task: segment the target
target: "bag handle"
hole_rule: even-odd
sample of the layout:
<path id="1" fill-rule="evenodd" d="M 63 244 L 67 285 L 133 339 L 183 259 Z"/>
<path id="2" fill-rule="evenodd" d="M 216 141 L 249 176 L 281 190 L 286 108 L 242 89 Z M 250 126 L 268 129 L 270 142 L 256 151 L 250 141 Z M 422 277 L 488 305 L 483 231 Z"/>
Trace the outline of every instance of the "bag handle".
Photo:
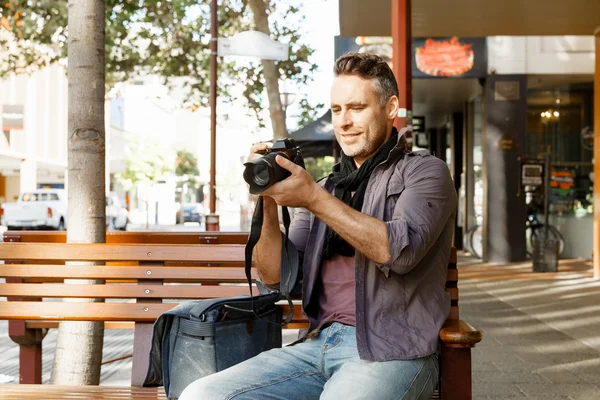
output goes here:
<path id="1" fill-rule="evenodd" d="M 290 307 L 290 312 L 286 319 L 282 324 L 283 326 L 292 320 L 294 312 L 294 305 L 290 295 L 291 287 L 297 279 L 299 266 L 299 259 L 297 253 L 289 250 L 289 239 L 290 215 L 287 207 L 282 207 L 283 220 L 285 231 L 282 247 L 280 292 L 287 301 Z M 252 258 L 253 250 L 259 240 L 261 235 L 264 217 L 264 199 L 259 197 L 253 214 L 249 238 L 245 250 L 245 273 L 249 286 L 252 305 L 252 311 L 257 318 L 261 319 L 255 310 L 252 286 L 251 275 Z"/>

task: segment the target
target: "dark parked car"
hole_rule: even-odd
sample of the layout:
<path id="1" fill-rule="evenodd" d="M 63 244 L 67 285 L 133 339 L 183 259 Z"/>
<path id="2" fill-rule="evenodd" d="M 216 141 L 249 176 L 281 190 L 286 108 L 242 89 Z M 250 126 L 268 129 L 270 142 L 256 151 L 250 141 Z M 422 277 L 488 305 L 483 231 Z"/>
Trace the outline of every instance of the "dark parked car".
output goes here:
<path id="1" fill-rule="evenodd" d="M 200 203 L 193 203 L 191 204 L 184 204 L 182 208 L 176 214 L 176 222 L 179 223 L 181 222 L 181 213 L 183 209 L 183 222 L 196 222 L 201 225 L 205 213 L 203 205 Z"/>

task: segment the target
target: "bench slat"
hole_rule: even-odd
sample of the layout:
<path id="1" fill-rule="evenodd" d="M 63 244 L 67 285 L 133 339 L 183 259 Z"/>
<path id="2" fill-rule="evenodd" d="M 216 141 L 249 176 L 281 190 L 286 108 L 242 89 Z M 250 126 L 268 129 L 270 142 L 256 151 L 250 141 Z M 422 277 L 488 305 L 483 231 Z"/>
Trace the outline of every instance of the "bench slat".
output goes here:
<path id="1" fill-rule="evenodd" d="M 122 243 L 167 244 L 171 243 L 176 244 L 246 244 L 248 237 L 248 232 L 144 232 L 126 231 L 124 232 L 112 231 L 106 233 L 106 243 Z M 66 232 L 62 231 L 6 231 L 4 234 L 5 241 L 9 241 L 35 243 L 66 243 Z"/>
<path id="2" fill-rule="evenodd" d="M 26 328 L 31 329 L 53 329 L 58 328 L 60 322 L 52 321 L 26 321 Z M 113 321 L 111 322 L 105 322 L 105 329 L 125 329 L 129 330 L 135 328 L 135 322 L 123 322 L 121 321 L 117 322 Z"/>
<path id="3" fill-rule="evenodd" d="M 155 279 L 175 281 L 203 281 L 236 282 L 245 282 L 246 278 L 243 269 L 239 267 L 225 267 L 221 268 L 201 267 L 125 266 L 81 266 L 17 264 L 5 264 L 0 266 L 0 277 L 11 278 L 41 278 L 90 279 Z M 256 277 L 256 271 L 252 269 L 252 278 Z"/>
<path id="4" fill-rule="evenodd" d="M 39 329 L 43 328 L 48 329 L 55 329 L 59 327 L 59 323 L 55 321 L 26 321 L 26 327 L 29 329 Z M 135 329 L 135 322 L 105 322 L 105 329 Z M 309 327 L 308 321 L 306 318 L 303 322 L 299 320 L 303 317 L 299 317 L 295 322 L 292 322 L 284 326 L 283 329 L 304 329 Z"/>
<path id="5" fill-rule="evenodd" d="M 458 282 L 458 270 L 456 269 L 449 269 L 448 271 L 447 278 L 447 282 Z"/>
<path id="6" fill-rule="evenodd" d="M 457 300 L 459 299 L 458 288 L 448 288 L 446 289 L 450 294 L 451 301 L 452 300 Z"/>
<path id="7" fill-rule="evenodd" d="M 178 303 L 86 303 L 64 302 L 16 302 L 0 302 L 0 319 L 19 320 L 80 321 L 122 321 L 153 322 L 162 314 L 174 307 Z M 294 306 L 294 315 L 293 322 L 303 322 L 307 319 L 302 312 L 300 304 Z M 290 311 L 288 305 L 281 305 L 285 314 Z"/>
<path id="8" fill-rule="evenodd" d="M 2 386 L 0 393 L 0 399 L 32 399 L 39 400 L 41 395 L 45 399 L 116 399 L 149 400 L 153 399 L 160 400 L 166 400 L 163 388 L 120 387 L 96 386 L 77 386 L 41 385 L 8 384 Z"/>
<path id="9" fill-rule="evenodd" d="M 56 281 L 57 277 L 80 278 L 90 279 L 92 275 L 99 274 L 98 279 L 159 279 L 176 281 L 183 280 L 204 280 L 207 275 L 211 281 L 215 275 L 226 277 L 229 281 L 242 282 L 246 281 L 243 265 L 234 266 L 230 264 L 226 266 L 219 265 L 200 267 L 196 265 L 185 265 L 179 264 L 175 266 L 147 267 L 134 265 L 128 266 L 119 265 L 93 266 L 86 266 L 82 267 L 70 265 L 12 264 L 0 265 L 0 277 L 45 278 L 51 278 Z M 448 270 L 448 282 L 456 282 L 450 278 L 458 272 L 453 270 Z M 256 278 L 256 270 L 252 268 L 252 277 Z M 180 271 L 178 276 L 173 275 L 171 271 Z M 163 268 L 159 278 L 156 271 Z M 150 269 L 153 272 L 149 275 L 145 272 Z M 165 270 L 170 272 L 165 275 Z M 212 271 L 208 275 L 207 271 Z"/>
<path id="10" fill-rule="evenodd" d="M 42 386 L 38 385 L 12 384 L 2 385 L 2 392 L 0 392 L 0 399 L 18 398 L 19 399 L 33 399 L 38 400 L 40 395 L 40 390 L 43 390 L 45 399 L 108 399 L 155 400 L 166 400 L 166 396 L 163 388 L 118 387 L 98 386 L 69 386 L 47 385 Z M 432 399 L 439 399 L 439 392 L 436 390 Z"/>
<path id="11" fill-rule="evenodd" d="M 245 246 L 231 244 L 165 245 L 155 244 L 151 245 L 137 244 L 62 244 L 58 245 L 53 243 L 3 243 L 0 247 L 0 260 L 53 260 L 76 261 L 130 261 L 159 262 L 167 260 L 172 261 L 213 262 L 217 263 L 236 262 L 243 262 Z"/>
<path id="12" fill-rule="evenodd" d="M 120 299 L 152 298 L 171 299 L 189 299 L 231 297 L 249 295 L 249 289 L 247 285 L 241 286 L 223 285 L 219 286 L 209 285 L 156 285 L 148 286 L 144 285 L 102 284 L 39 284 L 35 285 L 29 284 L 9 283 L 0 285 L 0 297 L 47 298 L 97 298 Z M 255 286 L 254 293 L 258 292 Z"/>
<path id="13" fill-rule="evenodd" d="M 158 316 L 176 306 L 177 304 L 162 303 L 148 304 L 126 303 L 93 303 L 41 302 L 0 302 L 0 319 L 19 320 L 84 321 L 123 321 L 154 322 Z"/>

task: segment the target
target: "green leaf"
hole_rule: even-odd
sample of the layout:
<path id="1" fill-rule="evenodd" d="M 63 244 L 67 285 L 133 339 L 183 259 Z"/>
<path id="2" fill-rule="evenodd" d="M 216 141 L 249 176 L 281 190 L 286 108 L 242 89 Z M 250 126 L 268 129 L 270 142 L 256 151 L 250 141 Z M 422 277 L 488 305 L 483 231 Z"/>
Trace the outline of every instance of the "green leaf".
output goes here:
<path id="1" fill-rule="evenodd" d="M 148 74 L 162 75 L 169 85 L 175 77 L 185 77 L 186 103 L 208 107 L 210 71 L 210 0 L 106 0 L 106 77 L 107 91 L 117 83 Z M 0 79 L 12 74 L 30 73 L 67 58 L 67 0 L 0 0 L 0 18 L 10 31 L 0 28 L 0 50 L 5 54 L 0 61 Z M 272 37 L 290 45 L 290 60 L 276 62 L 281 77 L 292 80 L 301 93 L 312 80 L 312 74 L 319 68 L 310 60 L 314 50 L 302 41 L 301 0 L 265 0 Z M 264 126 L 263 112 L 268 106 L 264 79 L 260 62 L 223 58 L 219 62 L 219 95 L 225 101 L 234 101 L 241 92 L 250 111 L 257 119 L 260 126 Z M 219 37 L 227 37 L 253 28 L 252 17 L 246 0 L 219 0 Z M 289 117 L 298 119 L 298 126 L 318 110 L 305 100 L 300 106 L 300 115 Z"/>

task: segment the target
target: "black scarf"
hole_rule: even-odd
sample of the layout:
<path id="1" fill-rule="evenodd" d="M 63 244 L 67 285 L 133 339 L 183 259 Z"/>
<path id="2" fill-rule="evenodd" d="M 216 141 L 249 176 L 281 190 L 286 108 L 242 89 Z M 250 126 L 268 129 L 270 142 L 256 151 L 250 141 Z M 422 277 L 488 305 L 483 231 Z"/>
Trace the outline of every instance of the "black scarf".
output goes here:
<path id="1" fill-rule="evenodd" d="M 376 153 L 366 161 L 357 169 L 353 159 L 342 152 L 340 163 L 333 166 L 331 178 L 334 185 L 334 196 L 354 209 L 360 211 L 362 210 L 365 192 L 370 177 L 375 167 L 388 158 L 389 154 L 398 143 L 398 131 L 394 126 L 391 138 L 378 148 Z M 329 259 L 337 254 L 345 256 L 353 256 L 356 250 L 328 226 L 323 253 L 323 259 Z"/>

